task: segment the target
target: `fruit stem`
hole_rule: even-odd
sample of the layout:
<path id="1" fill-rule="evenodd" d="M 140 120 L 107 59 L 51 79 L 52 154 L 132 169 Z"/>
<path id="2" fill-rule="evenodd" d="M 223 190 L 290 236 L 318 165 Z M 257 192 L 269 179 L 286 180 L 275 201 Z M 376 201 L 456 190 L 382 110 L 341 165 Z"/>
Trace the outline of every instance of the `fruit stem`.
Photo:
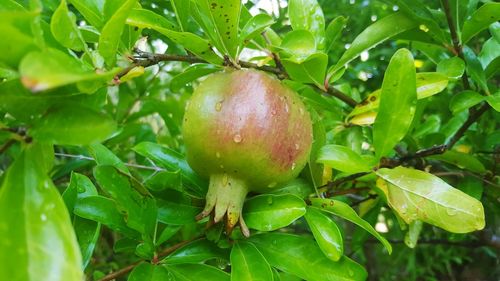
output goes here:
<path id="1" fill-rule="evenodd" d="M 214 222 L 216 223 L 220 221 L 225 217 L 226 232 L 229 235 L 237 223 L 239 223 L 241 231 L 247 238 L 250 234 L 249 230 L 244 221 L 242 215 L 242 209 L 248 190 L 246 182 L 232 175 L 225 173 L 211 175 L 209 187 L 206 197 L 206 202 L 204 210 L 195 218 L 198 220 L 208 216 L 213 213 Z"/>

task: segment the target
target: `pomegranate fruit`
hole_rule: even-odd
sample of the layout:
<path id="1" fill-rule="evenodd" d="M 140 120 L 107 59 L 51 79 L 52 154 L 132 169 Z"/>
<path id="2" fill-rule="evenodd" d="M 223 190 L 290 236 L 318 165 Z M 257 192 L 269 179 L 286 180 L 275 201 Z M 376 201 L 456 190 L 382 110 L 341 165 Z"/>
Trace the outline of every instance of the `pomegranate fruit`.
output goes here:
<path id="1" fill-rule="evenodd" d="M 211 75 L 201 82 L 194 92 L 186 108 L 183 129 L 187 161 L 193 170 L 210 181 L 205 208 L 196 218 L 201 219 L 211 214 L 216 223 L 225 218 L 226 229 L 229 234 L 238 222 L 244 235 L 249 237 L 249 231 L 241 215 L 244 200 L 249 191 L 263 192 L 297 176 L 306 163 L 310 153 L 312 141 L 312 124 L 309 113 L 296 93 L 282 84 L 279 80 L 263 72 L 252 70 L 229 70 Z"/>

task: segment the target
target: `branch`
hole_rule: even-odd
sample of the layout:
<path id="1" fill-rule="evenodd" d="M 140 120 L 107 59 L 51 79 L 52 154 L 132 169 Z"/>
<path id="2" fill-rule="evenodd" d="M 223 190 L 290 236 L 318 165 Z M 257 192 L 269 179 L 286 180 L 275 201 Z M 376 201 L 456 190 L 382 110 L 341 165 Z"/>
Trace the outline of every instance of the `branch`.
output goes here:
<path id="1" fill-rule="evenodd" d="M 206 61 L 193 55 L 183 55 L 163 54 L 159 54 L 144 52 L 136 49 L 135 51 L 137 55 L 131 58 L 132 60 L 132 64 L 121 71 L 116 75 L 117 80 L 125 75 L 134 68 L 138 66 L 147 67 L 152 66 L 165 61 L 178 61 L 191 63 L 209 63 Z M 278 67 L 266 65 L 261 66 L 255 63 L 244 61 L 238 61 L 239 65 L 244 68 L 251 68 L 256 69 L 274 74 L 280 79 L 286 79 L 288 75 L 282 66 L 278 57 L 273 55 Z M 353 99 L 330 85 L 326 91 L 318 86 L 313 86 L 322 92 L 334 97 L 342 101 L 353 108 L 358 103 Z M 223 66 L 232 66 L 232 63 L 224 62 Z"/>
<path id="2" fill-rule="evenodd" d="M 454 25 L 450 7 L 449 2 L 449 0 L 441 0 L 446 17 L 452 40 L 455 53 L 465 62 L 466 61 L 463 52 L 463 50 Z M 466 74 L 465 70 L 462 76 L 462 80 L 465 90 L 470 89 L 470 85 L 468 79 L 467 72 Z"/>
<path id="3" fill-rule="evenodd" d="M 131 271 L 138 265 L 143 262 L 144 262 L 144 260 L 140 260 L 138 261 L 133 263 L 127 266 L 109 274 L 98 280 L 99 281 L 108 281 L 113 280 L 117 278 L 126 274 Z M 163 257 L 168 255 L 183 246 L 197 239 L 199 239 L 199 237 L 195 237 L 195 238 L 180 242 L 168 248 L 167 248 L 160 252 L 159 257 Z"/>

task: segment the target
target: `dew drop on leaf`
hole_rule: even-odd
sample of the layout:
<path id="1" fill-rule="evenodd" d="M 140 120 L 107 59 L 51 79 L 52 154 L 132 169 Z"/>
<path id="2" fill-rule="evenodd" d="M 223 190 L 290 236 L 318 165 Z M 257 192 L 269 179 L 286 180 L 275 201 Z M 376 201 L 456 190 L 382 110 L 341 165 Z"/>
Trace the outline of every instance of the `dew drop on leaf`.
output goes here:
<path id="1" fill-rule="evenodd" d="M 236 143 L 240 143 L 242 140 L 242 138 L 240 134 L 236 134 L 235 136 L 234 134 L 233 141 Z"/>

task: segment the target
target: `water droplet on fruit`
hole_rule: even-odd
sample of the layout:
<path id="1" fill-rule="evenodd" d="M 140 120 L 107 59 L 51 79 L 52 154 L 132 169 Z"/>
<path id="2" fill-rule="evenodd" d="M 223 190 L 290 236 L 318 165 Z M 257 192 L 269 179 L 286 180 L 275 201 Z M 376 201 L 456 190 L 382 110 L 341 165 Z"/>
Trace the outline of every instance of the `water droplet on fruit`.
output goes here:
<path id="1" fill-rule="evenodd" d="M 217 112 L 221 111 L 222 105 L 222 103 L 221 102 L 217 102 L 215 107 L 216 111 L 219 111 Z"/>
<path id="2" fill-rule="evenodd" d="M 301 108 L 299 108 L 300 115 L 304 115 L 304 110 Z"/>
<path id="3" fill-rule="evenodd" d="M 220 158 L 221 156 L 220 152 L 216 152 L 215 156 L 216 154 L 216 158 Z"/>
<path id="4" fill-rule="evenodd" d="M 291 170 L 294 170 L 296 168 L 296 164 L 297 163 L 293 162 L 291 168 Z"/>
<path id="5" fill-rule="evenodd" d="M 46 221 L 47 220 L 47 216 L 46 215 L 42 213 L 40 216 L 40 217 L 42 221 Z"/>
<path id="6" fill-rule="evenodd" d="M 285 104 L 285 112 L 289 112 L 288 104 Z"/>
<path id="7" fill-rule="evenodd" d="M 276 115 L 277 111 L 276 113 L 276 110 L 272 110 L 271 113 L 272 115 Z"/>
<path id="8" fill-rule="evenodd" d="M 236 143 L 240 143 L 242 140 L 242 138 L 240 134 L 236 134 L 235 136 L 234 134 L 233 141 Z"/>
<path id="9" fill-rule="evenodd" d="M 298 143 L 294 143 L 296 144 L 294 145 L 296 150 L 299 150 L 300 146 Z"/>

